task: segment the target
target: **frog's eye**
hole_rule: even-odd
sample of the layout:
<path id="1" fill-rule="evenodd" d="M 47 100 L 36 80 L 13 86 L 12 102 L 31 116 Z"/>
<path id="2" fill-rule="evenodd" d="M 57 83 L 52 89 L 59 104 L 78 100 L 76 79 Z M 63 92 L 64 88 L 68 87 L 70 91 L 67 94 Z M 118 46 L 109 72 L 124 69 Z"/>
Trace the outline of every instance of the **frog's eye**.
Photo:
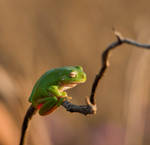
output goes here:
<path id="1" fill-rule="evenodd" d="M 72 78 L 75 78 L 77 74 L 77 72 L 72 72 L 68 75 Z"/>

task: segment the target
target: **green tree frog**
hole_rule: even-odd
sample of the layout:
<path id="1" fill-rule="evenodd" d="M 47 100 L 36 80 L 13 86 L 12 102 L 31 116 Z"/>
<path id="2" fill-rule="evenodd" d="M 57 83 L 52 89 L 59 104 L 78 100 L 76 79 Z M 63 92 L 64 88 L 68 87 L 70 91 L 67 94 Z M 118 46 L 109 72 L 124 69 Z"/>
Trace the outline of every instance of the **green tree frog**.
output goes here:
<path id="1" fill-rule="evenodd" d="M 56 109 L 59 106 L 67 99 L 69 99 L 72 97 L 69 97 L 65 91 L 68 89 L 75 87 L 76 85 L 80 83 L 84 83 L 86 80 L 86 75 L 81 66 L 67 66 L 65 67 L 57 68 L 50 70 L 41 76 L 39 80 L 38 80 L 33 88 L 32 92 L 29 98 L 29 102 L 31 102 L 34 108 L 39 110 L 39 114 L 42 115 L 46 115 L 50 113 Z"/>

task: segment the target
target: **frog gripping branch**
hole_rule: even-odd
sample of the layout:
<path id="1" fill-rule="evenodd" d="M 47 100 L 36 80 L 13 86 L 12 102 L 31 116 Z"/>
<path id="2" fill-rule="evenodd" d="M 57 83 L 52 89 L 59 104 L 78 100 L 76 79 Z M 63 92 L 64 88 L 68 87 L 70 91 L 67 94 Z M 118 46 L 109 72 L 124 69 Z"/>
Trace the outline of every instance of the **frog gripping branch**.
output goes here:
<path id="1" fill-rule="evenodd" d="M 77 66 L 73 67 L 74 66 L 67 66 L 69 67 L 65 67 L 53 69 L 47 72 L 43 75 L 41 77 L 36 83 L 29 98 L 29 102 L 31 102 L 33 107 L 39 110 L 39 114 L 42 115 L 46 115 L 52 112 L 53 111 L 62 104 L 64 100 L 66 100 L 70 99 L 65 91 L 66 90 L 74 87 L 78 84 L 80 83 L 84 83 L 86 80 L 86 75 L 83 70 L 81 66 Z"/>
<path id="2" fill-rule="evenodd" d="M 29 98 L 29 102 L 32 103 L 27 112 L 24 118 L 24 121 L 22 127 L 22 132 L 21 136 L 20 145 L 23 145 L 24 141 L 24 138 L 28 124 L 29 121 L 36 112 L 37 111 L 39 110 L 39 114 L 42 115 L 46 115 L 52 112 L 58 107 L 66 100 L 68 100 L 72 97 L 69 97 L 65 91 L 66 90 L 74 87 L 78 84 L 83 83 L 86 81 L 86 75 L 81 66 L 68 66 L 66 67 L 56 68 L 49 71 L 42 75 L 39 80 L 38 80 L 34 86 L 30 97 Z"/>

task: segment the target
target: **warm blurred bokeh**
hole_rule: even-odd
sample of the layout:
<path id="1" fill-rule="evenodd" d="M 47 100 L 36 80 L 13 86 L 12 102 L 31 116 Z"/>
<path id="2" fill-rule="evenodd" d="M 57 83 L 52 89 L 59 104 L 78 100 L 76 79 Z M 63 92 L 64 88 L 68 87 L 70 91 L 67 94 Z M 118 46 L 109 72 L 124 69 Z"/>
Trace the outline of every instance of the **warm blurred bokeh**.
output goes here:
<path id="1" fill-rule="evenodd" d="M 68 91 L 75 104 L 85 104 L 85 96 L 89 95 L 93 80 L 101 65 L 101 54 L 108 44 L 115 40 L 112 31 L 112 27 L 117 28 L 123 35 L 144 43 L 150 43 L 150 2 L 147 0 L 115 0 L 111 1 L 101 0 L 58 0 L 47 0 L 43 1 L 39 0 L 0 0 L 0 94 L 0 145 L 18 145 L 21 126 L 25 112 L 29 105 L 28 101 L 28 97 L 36 80 L 46 71 L 52 68 L 70 65 L 82 65 L 86 71 L 88 79 L 86 83 Z M 149 77 L 150 71 L 150 51 L 125 45 L 113 51 L 110 60 L 110 66 L 100 84 L 96 94 L 98 110 L 97 114 L 86 117 L 80 114 L 66 112 L 64 108 L 60 107 L 56 112 L 48 116 L 42 117 L 37 114 L 30 123 L 26 140 L 26 145 L 121 145 L 150 145 L 150 81 Z"/>

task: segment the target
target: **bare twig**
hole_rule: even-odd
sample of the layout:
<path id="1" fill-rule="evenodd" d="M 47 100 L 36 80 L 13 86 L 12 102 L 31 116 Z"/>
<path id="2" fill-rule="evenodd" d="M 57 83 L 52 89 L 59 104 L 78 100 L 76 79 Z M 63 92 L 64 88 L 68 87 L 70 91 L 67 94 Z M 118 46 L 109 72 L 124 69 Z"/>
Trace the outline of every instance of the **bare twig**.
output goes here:
<path id="1" fill-rule="evenodd" d="M 89 114 L 93 114 L 96 113 L 96 106 L 94 109 L 94 106 L 88 105 L 84 105 L 78 106 L 80 105 L 75 105 L 67 101 L 65 101 L 65 103 L 64 101 L 62 105 L 67 109 L 65 110 L 72 112 L 76 112 L 81 113 L 85 115 Z"/>
<path id="2" fill-rule="evenodd" d="M 92 85 L 91 94 L 90 93 L 90 98 L 87 98 L 87 105 L 80 105 L 82 106 L 75 105 L 67 101 L 66 101 L 62 104 L 66 109 L 68 111 L 73 112 L 77 112 L 81 113 L 85 115 L 90 114 L 95 114 L 96 112 L 96 103 L 95 94 L 98 84 L 103 76 L 109 64 L 108 60 L 111 49 L 112 50 L 121 45 L 126 43 L 127 44 L 147 49 L 150 49 L 150 45 L 146 44 L 139 43 L 133 40 L 126 38 L 125 38 L 118 32 L 114 30 L 114 35 L 115 35 L 117 39 L 116 41 L 111 43 L 104 51 L 102 54 L 102 68 L 101 66 L 100 70 L 96 76 Z"/>

